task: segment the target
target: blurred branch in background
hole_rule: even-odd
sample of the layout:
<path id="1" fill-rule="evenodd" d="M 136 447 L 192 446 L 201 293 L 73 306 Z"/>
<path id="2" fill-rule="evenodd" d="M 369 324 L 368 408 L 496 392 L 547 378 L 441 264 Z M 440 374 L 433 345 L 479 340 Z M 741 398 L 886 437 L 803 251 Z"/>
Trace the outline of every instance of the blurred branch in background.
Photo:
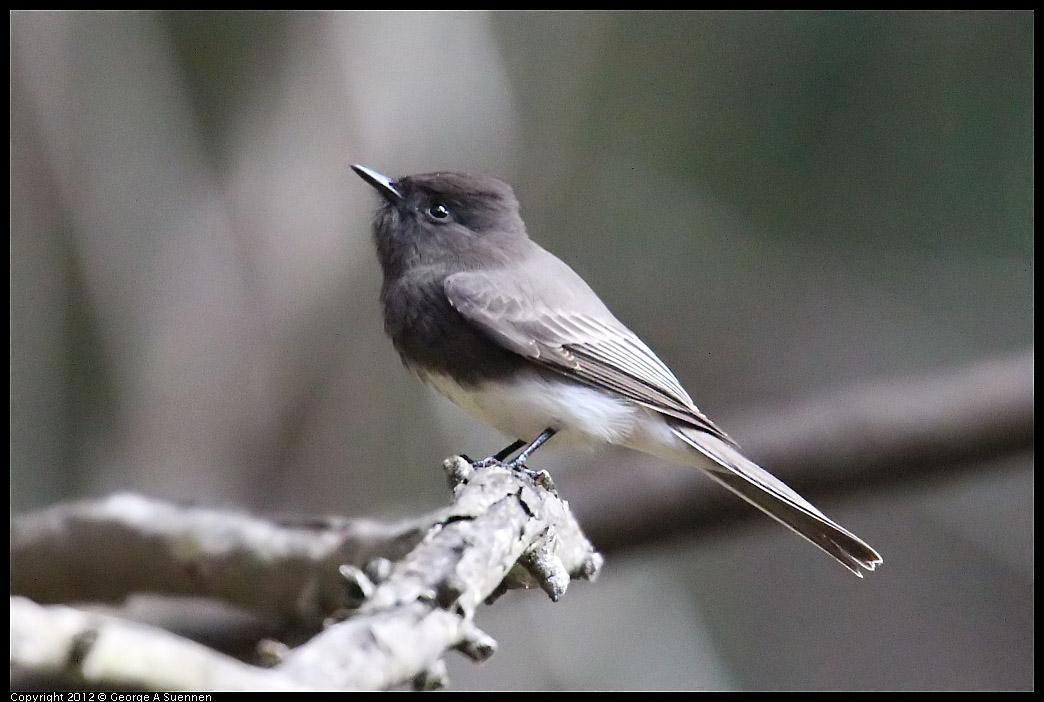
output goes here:
<path id="1" fill-rule="evenodd" d="M 949 373 L 887 381 L 854 388 L 801 404 L 750 416 L 733 434 L 755 460 L 810 499 L 830 495 L 849 495 L 898 484 L 928 481 L 968 465 L 1033 447 L 1034 390 L 1033 350 L 1009 358 L 993 359 Z M 707 497 L 720 488 L 695 472 L 673 469 L 655 471 L 643 466 L 639 479 L 634 466 L 621 462 L 599 469 L 598 480 L 591 480 L 591 469 L 559 478 L 563 489 L 583 496 L 576 503 L 577 512 L 596 545 L 605 550 L 638 545 L 687 532 L 720 529 L 755 516 L 755 512 L 738 500 L 720 502 Z"/>

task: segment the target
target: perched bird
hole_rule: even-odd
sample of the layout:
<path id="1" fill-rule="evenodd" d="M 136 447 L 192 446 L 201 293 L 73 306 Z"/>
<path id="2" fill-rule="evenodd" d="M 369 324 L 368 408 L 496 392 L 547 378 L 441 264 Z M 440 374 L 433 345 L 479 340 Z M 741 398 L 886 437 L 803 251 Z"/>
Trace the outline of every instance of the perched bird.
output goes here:
<path id="1" fill-rule="evenodd" d="M 557 433 L 582 442 L 616 444 L 697 468 L 831 555 L 857 576 L 883 562 L 876 550 L 829 518 L 778 479 L 742 455 L 733 441 L 698 409 L 675 376 L 638 336 L 617 319 L 576 272 L 529 238 L 511 187 L 493 177 L 447 172 L 413 175 L 394 180 L 357 164 L 352 168 L 384 197 L 374 220 L 375 243 L 383 274 L 381 297 L 386 331 L 406 365 L 467 412 L 518 440 L 478 465 L 501 463 L 521 449 L 508 466 L 521 467 L 537 448 Z"/>

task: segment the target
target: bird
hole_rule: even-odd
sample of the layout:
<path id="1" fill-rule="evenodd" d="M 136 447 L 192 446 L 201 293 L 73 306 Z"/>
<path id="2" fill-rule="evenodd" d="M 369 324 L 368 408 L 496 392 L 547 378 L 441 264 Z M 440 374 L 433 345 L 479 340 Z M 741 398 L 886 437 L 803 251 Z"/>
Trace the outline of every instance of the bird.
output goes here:
<path id="1" fill-rule="evenodd" d="M 674 374 L 638 336 L 614 316 L 588 284 L 570 266 L 529 238 L 513 188 L 495 177 L 457 172 L 431 172 L 392 179 L 357 163 L 351 168 L 382 196 L 373 221 L 373 236 L 383 275 L 380 297 L 385 330 L 406 367 L 471 415 L 515 439 L 503 450 L 474 464 L 481 467 L 497 464 L 521 470 L 534 452 L 554 436 L 581 444 L 613 444 L 700 469 L 709 477 L 820 548 L 860 578 L 884 561 L 875 549 L 830 518 L 773 475 L 743 455 L 735 441 L 699 410 Z"/>

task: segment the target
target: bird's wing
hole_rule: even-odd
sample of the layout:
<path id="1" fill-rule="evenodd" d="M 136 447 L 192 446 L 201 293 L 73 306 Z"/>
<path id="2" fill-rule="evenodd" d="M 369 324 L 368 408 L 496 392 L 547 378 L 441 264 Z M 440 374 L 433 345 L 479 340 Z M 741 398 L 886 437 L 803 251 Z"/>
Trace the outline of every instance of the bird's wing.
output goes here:
<path id="1" fill-rule="evenodd" d="M 445 279 L 444 289 L 450 303 L 460 314 L 498 344 L 535 362 L 582 383 L 620 395 L 731 443 L 731 439 L 699 411 L 674 375 L 641 340 L 614 317 L 574 272 L 556 259 L 544 262 L 561 268 L 556 275 L 523 274 L 519 271 L 486 273 L 473 271 L 454 274 Z"/>

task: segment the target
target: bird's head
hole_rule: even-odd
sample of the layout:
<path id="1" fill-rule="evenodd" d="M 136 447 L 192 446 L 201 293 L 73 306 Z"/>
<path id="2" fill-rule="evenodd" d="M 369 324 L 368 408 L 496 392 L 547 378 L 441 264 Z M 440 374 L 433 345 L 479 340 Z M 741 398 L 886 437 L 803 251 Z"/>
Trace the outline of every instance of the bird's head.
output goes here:
<path id="1" fill-rule="evenodd" d="M 355 172 L 377 190 L 384 198 L 374 220 L 374 233 L 379 256 L 386 275 L 400 273 L 413 266 L 450 262 L 462 270 L 478 265 L 487 265 L 510 257 L 513 243 L 527 240 L 525 227 L 520 215 L 518 202 L 510 186 L 490 176 L 451 172 L 438 172 L 406 176 L 393 180 L 363 166 L 353 165 Z"/>

